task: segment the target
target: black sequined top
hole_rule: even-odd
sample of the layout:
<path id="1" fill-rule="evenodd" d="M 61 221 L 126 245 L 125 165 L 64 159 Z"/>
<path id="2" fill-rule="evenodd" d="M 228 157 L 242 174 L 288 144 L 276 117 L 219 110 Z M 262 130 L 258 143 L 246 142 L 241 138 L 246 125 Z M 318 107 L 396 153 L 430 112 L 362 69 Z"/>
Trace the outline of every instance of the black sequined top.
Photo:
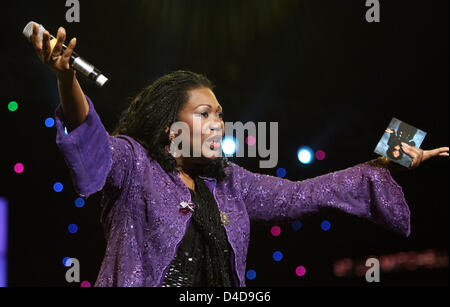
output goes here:
<path id="1" fill-rule="evenodd" d="M 218 208 L 213 196 L 208 189 L 202 180 L 195 179 L 197 193 L 190 190 L 195 207 L 191 220 L 186 233 L 170 266 L 163 283 L 161 287 L 230 287 L 234 284 L 232 275 L 231 264 L 231 255 L 232 249 L 228 242 L 225 230 L 221 222 Z"/>

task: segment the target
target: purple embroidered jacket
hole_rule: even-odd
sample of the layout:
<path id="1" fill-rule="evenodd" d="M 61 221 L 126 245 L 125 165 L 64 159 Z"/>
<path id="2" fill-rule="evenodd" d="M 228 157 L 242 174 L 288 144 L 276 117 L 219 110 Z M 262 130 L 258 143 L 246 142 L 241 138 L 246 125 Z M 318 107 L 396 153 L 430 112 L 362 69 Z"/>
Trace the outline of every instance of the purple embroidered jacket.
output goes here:
<path id="1" fill-rule="evenodd" d="M 128 136 L 110 136 L 105 129 L 89 98 L 89 113 L 85 122 L 67 135 L 64 130 L 64 119 L 60 104 L 55 111 L 57 133 L 56 143 L 70 170 L 75 191 L 85 199 L 98 191 L 102 192 L 101 204 L 103 209 L 101 220 L 107 241 L 106 251 L 95 286 L 160 286 L 188 227 L 191 214 L 180 214 L 180 202 L 191 200 L 191 195 L 187 187 L 175 173 L 166 173 L 157 162 L 147 156 L 145 148 Z M 320 208 L 333 207 L 374 222 L 402 235 L 410 236 L 410 213 L 401 188 L 394 180 L 387 169 L 375 166 L 367 162 L 339 171 L 297 182 L 281 178 L 254 173 L 230 162 L 227 179 L 218 184 L 215 179 L 203 178 L 216 199 L 220 211 L 225 212 L 229 219 L 229 224 L 224 227 L 233 250 L 231 262 L 236 286 L 245 286 L 246 259 L 250 232 L 250 220 L 279 220 L 300 219 L 304 214 L 317 212 Z"/>

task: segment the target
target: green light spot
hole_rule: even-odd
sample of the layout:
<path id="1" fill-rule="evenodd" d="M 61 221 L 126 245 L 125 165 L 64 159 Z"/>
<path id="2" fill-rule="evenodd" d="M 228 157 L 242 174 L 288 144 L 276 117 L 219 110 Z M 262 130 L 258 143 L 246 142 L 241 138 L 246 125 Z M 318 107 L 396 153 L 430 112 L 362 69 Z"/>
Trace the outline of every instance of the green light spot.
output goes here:
<path id="1" fill-rule="evenodd" d="M 12 112 L 16 111 L 18 108 L 18 103 L 14 101 L 11 101 L 8 105 L 8 109 Z"/>

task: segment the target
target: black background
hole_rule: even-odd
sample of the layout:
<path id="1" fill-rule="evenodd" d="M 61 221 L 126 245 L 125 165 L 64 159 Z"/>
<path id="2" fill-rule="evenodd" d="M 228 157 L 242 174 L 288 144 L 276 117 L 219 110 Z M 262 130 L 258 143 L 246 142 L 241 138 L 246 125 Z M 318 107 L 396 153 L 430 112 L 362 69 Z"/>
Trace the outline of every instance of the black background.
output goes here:
<path id="1" fill-rule="evenodd" d="M 55 128 L 46 128 L 43 121 L 52 115 L 59 102 L 55 77 L 37 58 L 31 46 L 22 36 L 22 28 L 31 20 L 39 22 L 55 35 L 59 26 L 65 26 L 69 37 L 78 38 L 77 52 L 98 67 L 111 81 L 103 90 L 80 78 L 83 89 L 93 100 L 107 130 L 112 130 L 126 106 L 127 99 L 165 73 L 179 69 L 186 69 L 205 74 L 216 84 L 215 93 L 225 112 L 225 121 L 279 122 L 279 167 L 285 167 L 289 180 L 302 180 L 349 167 L 378 157 L 372 151 L 393 116 L 428 133 L 422 145 L 425 150 L 448 145 L 448 1 L 381 1 L 381 23 L 367 23 L 365 1 L 263 1 L 81 1 L 81 23 L 66 23 L 64 1 L 13 1 L 2 4 L 2 72 L 0 81 L 1 115 L 0 129 L 2 142 L 0 195 L 7 198 L 10 206 L 9 241 L 9 286 L 78 286 L 65 282 L 62 260 L 66 256 L 78 258 L 81 264 L 81 279 L 94 283 L 103 257 L 105 242 L 99 220 L 99 194 L 89 198 L 85 207 L 77 209 L 69 171 L 55 144 Z M 281 224 L 283 234 L 277 238 L 270 236 L 271 225 L 253 225 L 246 269 L 256 269 L 257 278 L 247 281 L 248 286 L 353 285 L 368 286 L 363 277 L 338 278 L 333 275 L 333 261 L 343 258 L 365 259 L 369 256 L 432 249 L 448 253 L 448 157 L 440 157 L 426 162 L 415 170 L 393 175 L 403 190 L 411 211 L 412 236 L 404 238 L 366 221 L 332 210 L 304 219 L 302 230 L 294 231 L 289 223 Z M 448 285 L 448 268 L 435 270 L 423 269 L 382 274 L 382 285 Z M 309 165 L 300 165 L 296 156 L 298 148 L 303 145 L 325 150 L 327 158 Z M 257 158 L 238 158 L 235 162 L 252 171 L 274 175 L 277 169 L 259 169 Z M 25 172 L 19 176 L 12 171 L 16 162 L 25 164 Z M 19 111 L 9 112 L 6 107 L 11 100 L 19 101 Z M 285 256 L 280 263 L 273 261 L 272 252 L 280 249 Z M 320 222 L 325 219 L 331 221 L 332 227 L 327 233 L 320 229 Z M 300 279 L 294 272 L 297 265 L 306 266 L 306 275 Z M 68 234 L 67 225 L 77 223 L 80 230 L 75 235 Z M 55 193 L 52 187 L 57 180 L 64 184 L 63 192 Z"/>

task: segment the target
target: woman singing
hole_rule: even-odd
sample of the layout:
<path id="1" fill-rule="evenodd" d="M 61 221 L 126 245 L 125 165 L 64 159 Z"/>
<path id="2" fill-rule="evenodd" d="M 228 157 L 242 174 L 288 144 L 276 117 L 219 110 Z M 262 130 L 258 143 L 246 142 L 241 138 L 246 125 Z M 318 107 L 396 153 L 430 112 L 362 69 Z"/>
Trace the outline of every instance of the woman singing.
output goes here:
<path id="1" fill-rule="evenodd" d="M 56 142 L 71 172 L 75 191 L 84 198 L 101 191 L 102 223 L 107 241 L 106 251 L 95 286 L 245 286 L 245 270 L 251 220 L 267 221 L 297 219 L 326 207 L 337 208 L 348 213 L 364 218 L 405 236 L 410 235 L 410 212 L 401 189 L 390 175 L 392 165 L 385 159 L 379 159 L 357 165 L 347 169 L 299 182 L 250 172 L 220 156 L 220 141 L 224 134 L 223 110 L 216 98 L 210 81 L 204 76 L 186 71 L 177 71 L 162 77 L 140 92 L 132 101 L 125 115 L 111 134 L 106 131 L 90 99 L 84 94 L 68 61 L 77 41 L 72 39 L 64 53 L 61 49 L 66 37 L 63 27 L 58 30 L 56 46 L 51 49 L 49 32 L 45 32 L 41 41 L 35 25 L 33 36 L 33 44 L 43 62 L 56 74 L 61 102 L 55 112 L 57 133 Z M 189 128 L 191 145 L 196 141 L 202 145 L 200 157 L 174 155 L 171 143 L 180 133 L 171 129 L 174 122 L 185 122 Z M 413 158 L 412 168 L 433 156 L 448 156 L 449 147 L 426 151 L 413 147 L 405 147 L 404 152 Z"/>

